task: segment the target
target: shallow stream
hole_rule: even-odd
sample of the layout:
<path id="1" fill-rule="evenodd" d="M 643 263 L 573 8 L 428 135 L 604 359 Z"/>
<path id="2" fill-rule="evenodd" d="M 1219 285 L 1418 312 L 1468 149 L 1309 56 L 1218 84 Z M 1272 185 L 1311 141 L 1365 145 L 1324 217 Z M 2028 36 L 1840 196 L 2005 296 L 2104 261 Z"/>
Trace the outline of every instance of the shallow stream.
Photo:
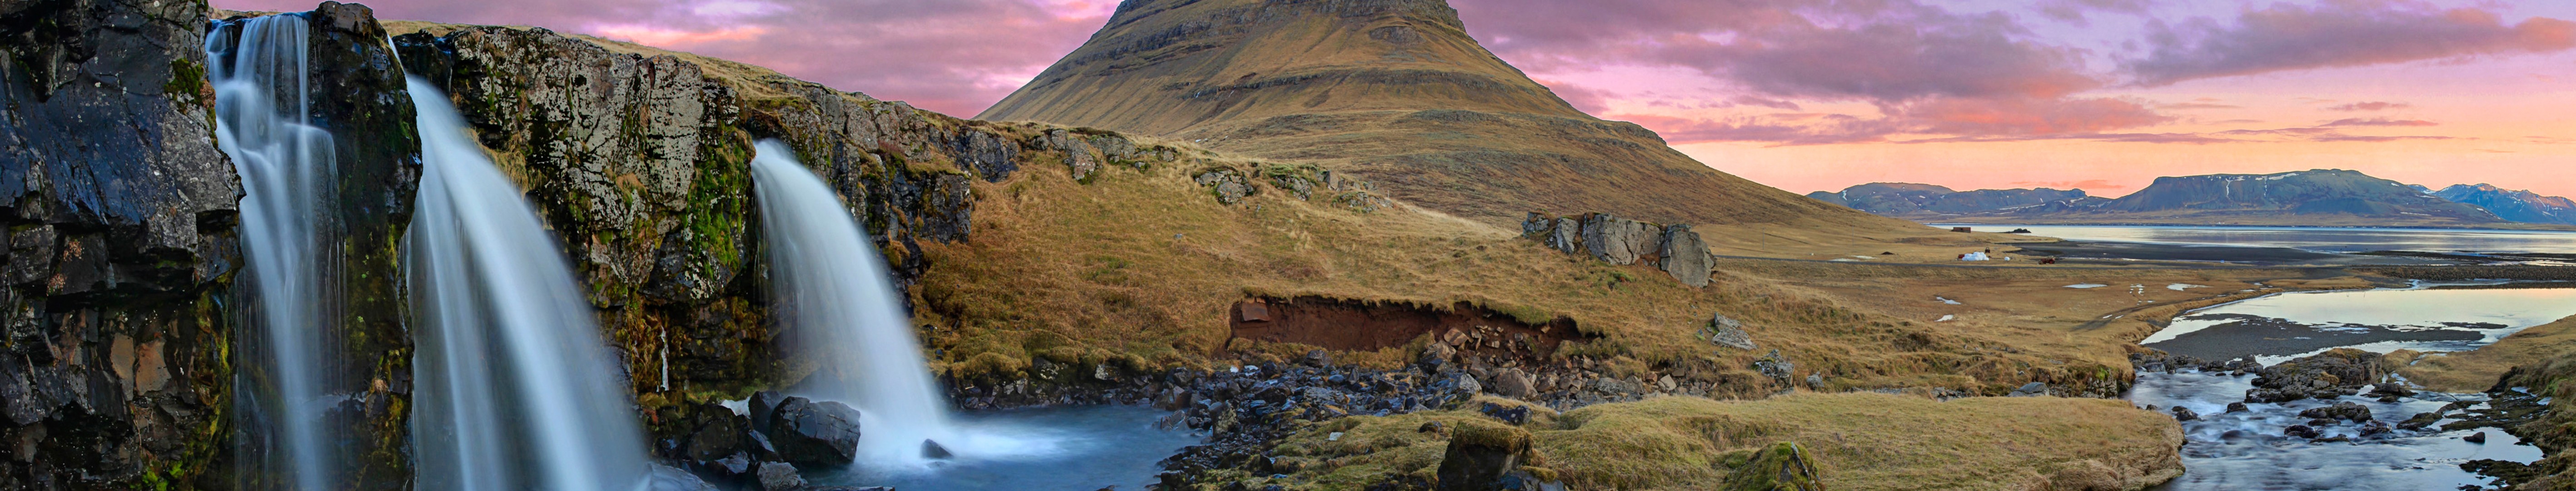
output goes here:
<path id="1" fill-rule="evenodd" d="M 2487 484 L 2489 480 L 2461 469 L 2458 464 L 2482 458 L 2530 463 L 2542 452 L 2497 429 L 2442 431 L 2439 423 L 2423 430 L 2396 430 L 2386 438 L 2357 438 L 2349 442 L 2320 442 L 2284 436 L 2286 427 L 2309 423 L 2298 412 L 2345 401 L 2367 406 L 2376 421 L 2392 424 L 2456 401 L 2486 401 L 2487 395 L 2423 392 L 2390 404 L 2352 394 L 2329 401 L 2313 399 L 2274 404 L 2248 403 L 2246 411 L 2226 413 L 2228 403 L 2243 402 L 2255 376 L 2188 372 L 2143 372 L 2128 397 L 2134 404 L 2189 408 L 2200 418 L 2182 423 L 2187 442 L 2181 452 L 2187 474 L 2158 489 L 2181 490 L 2299 489 L 2432 490 Z M 2218 361 L 2248 355 L 2267 365 L 2337 347 L 2349 347 L 2382 353 L 2399 349 L 2458 351 L 2477 348 L 2520 330 L 2576 314 L 2576 289 L 2479 289 L 2457 290 L 2417 288 L 2282 294 L 2208 308 L 2183 315 L 2141 344 L 2174 353 Z M 2316 427 L 2323 436 L 2359 437 L 2362 424 L 2342 422 Z M 2485 433 L 2483 445 L 2462 439 L 2474 433 Z"/>

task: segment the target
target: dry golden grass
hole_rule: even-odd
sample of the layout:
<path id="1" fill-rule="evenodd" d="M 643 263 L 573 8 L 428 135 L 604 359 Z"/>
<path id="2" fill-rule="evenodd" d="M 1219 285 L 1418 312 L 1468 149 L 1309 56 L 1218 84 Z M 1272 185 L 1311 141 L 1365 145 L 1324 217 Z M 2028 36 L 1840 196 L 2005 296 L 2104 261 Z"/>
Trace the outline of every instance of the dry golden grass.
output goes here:
<path id="1" fill-rule="evenodd" d="M 2508 370 L 2517 366 L 2540 366 L 2567 353 L 2576 352 L 2576 316 L 2550 323 L 2525 329 L 2487 346 L 2468 352 L 2424 354 L 2416 357 L 2410 352 L 2391 353 L 2391 357 L 2400 361 L 2411 358 L 2413 363 L 2398 369 L 2397 373 L 2428 389 L 2447 392 L 2481 392 L 2495 385 Z"/>
<path id="2" fill-rule="evenodd" d="M 1638 402 L 1596 405 L 1560 414 L 1534 408 L 1530 424 L 1542 463 L 1576 489 L 1718 489 L 1730 470 L 1754 450 L 1778 441 L 1796 442 L 1810 453 L 1830 490 L 2047 489 L 2051 483 L 2081 489 L 2084 484 L 2107 483 L 2133 490 L 2179 476 L 2180 427 L 2168 416 L 2132 408 L 2118 400 L 2038 398 L 1968 398 L 1941 402 L 1921 397 L 1864 393 L 1796 394 L 1755 401 L 1721 401 L 1684 397 L 1661 397 Z M 1274 453 L 1303 468 L 1284 483 L 1293 489 L 1355 489 L 1397 475 L 1431 476 L 1444 452 L 1445 436 L 1417 431 L 1425 422 L 1440 421 L 1451 427 L 1486 417 L 1460 409 L 1383 417 L 1353 417 L 1317 424 L 1290 436 Z M 2109 469 L 2112 475 L 2073 480 L 2094 469 Z"/>

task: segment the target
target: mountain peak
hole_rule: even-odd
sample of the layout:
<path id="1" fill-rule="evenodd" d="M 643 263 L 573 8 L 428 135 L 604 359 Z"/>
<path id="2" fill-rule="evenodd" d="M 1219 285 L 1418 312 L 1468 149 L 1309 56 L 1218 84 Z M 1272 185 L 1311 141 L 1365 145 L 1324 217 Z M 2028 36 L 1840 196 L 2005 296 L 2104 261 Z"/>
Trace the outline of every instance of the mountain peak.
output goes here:
<path id="1" fill-rule="evenodd" d="M 1929 233 L 1925 227 L 1826 204 L 1725 174 L 1675 151 L 1659 135 L 1635 124 L 1602 120 L 1581 112 L 1478 44 L 1446 2 L 1435 0 L 1128 0 L 1095 36 L 977 118 L 1034 121 L 1183 138 L 1216 150 L 1257 157 L 1318 163 L 1370 179 L 1395 198 L 1430 209 L 1494 224 L 1516 224 L 1527 212 L 1571 213 L 1604 212 L 1661 223 L 1787 225 L 1852 239 Z"/>

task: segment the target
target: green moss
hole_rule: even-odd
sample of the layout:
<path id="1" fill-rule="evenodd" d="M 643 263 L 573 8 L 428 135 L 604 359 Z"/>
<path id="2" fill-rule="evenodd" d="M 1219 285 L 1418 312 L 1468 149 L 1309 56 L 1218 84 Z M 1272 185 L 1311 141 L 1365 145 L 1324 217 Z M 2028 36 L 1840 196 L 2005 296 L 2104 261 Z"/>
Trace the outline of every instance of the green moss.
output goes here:
<path id="1" fill-rule="evenodd" d="M 200 107 L 212 108 L 202 96 L 209 81 L 207 71 L 202 64 L 183 58 L 171 60 L 169 77 L 162 88 L 164 95 L 186 101 L 188 105 Z"/>

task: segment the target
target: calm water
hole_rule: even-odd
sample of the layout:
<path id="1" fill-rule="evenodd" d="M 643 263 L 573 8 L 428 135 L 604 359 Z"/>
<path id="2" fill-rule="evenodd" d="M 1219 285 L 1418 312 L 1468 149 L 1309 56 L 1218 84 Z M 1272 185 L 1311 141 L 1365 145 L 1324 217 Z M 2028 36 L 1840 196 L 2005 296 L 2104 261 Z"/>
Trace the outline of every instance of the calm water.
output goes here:
<path id="1" fill-rule="evenodd" d="M 2497 429 L 2398 431 L 2395 438 L 2338 443 L 2318 443 L 2282 436 L 2287 426 L 2306 423 L 2297 412 L 2344 401 L 2368 405 L 2374 419 L 2392 424 L 2452 401 L 2485 401 L 2485 395 L 2424 392 L 2393 404 L 2349 395 L 2333 401 L 2307 400 L 2276 404 L 2248 404 L 2249 412 L 2224 413 L 2227 403 L 2242 402 L 2254 376 L 2143 372 L 2128 398 L 2135 404 L 2191 408 L 2202 419 L 2182 423 L 2188 440 L 2182 451 L 2186 474 L 2160 489 L 2179 490 L 2282 489 L 2435 490 L 2488 482 L 2457 465 L 2476 458 L 2531 462 L 2541 457 L 2540 451 Z M 2206 309 L 2183 316 L 2141 344 L 2193 356 L 2254 344 L 2302 339 L 2318 342 L 2286 348 L 2265 344 L 2274 351 L 2256 357 L 2269 364 L 2338 346 L 2381 352 L 2406 349 L 2449 351 L 2472 349 L 2528 327 L 2576 315 L 2576 289 L 2495 289 L 2473 290 L 2385 289 L 2379 290 L 2281 294 Z M 2446 340 L 2376 340 L 2373 336 L 2433 333 L 2453 338 Z M 2317 428 L 2324 434 L 2358 435 L 2360 424 L 2342 423 Z M 2459 439 L 2473 432 L 2486 432 L 2486 444 L 2473 444 Z"/>
<path id="2" fill-rule="evenodd" d="M 2104 241 L 2183 245 L 2214 245 L 2294 248 L 2320 252 L 2348 253 L 2377 251 L 2510 252 L 2576 254 L 2576 232 L 2423 229 L 2260 227 L 2114 226 L 2005 225 L 1971 224 L 1979 231 L 2003 231 L 2027 227 L 2033 235 L 2083 241 Z"/>
<path id="3" fill-rule="evenodd" d="M 2424 351 L 2466 351 L 2530 327 L 2576 315 L 2576 289 L 2553 289 L 2389 289 L 2279 294 L 2203 309 L 2176 318 L 2170 326 L 2139 342 L 2146 346 L 2207 359 L 2232 359 L 2239 355 L 2252 355 L 2267 365 L 2341 346 L 2383 353 L 2400 349 Z"/>
<path id="4" fill-rule="evenodd" d="M 1154 430 L 1153 421 L 1169 413 L 1142 406 L 1101 405 L 1039 408 L 958 414 L 951 424 L 960 441 L 942 442 L 959 456 L 924 467 L 902 466 L 887 468 L 854 467 L 840 471 L 807 473 L 810 482 L 820 485 L 888 486 L 904 491 L 938 491 L 969 490 L 1094 491 L 1111 485 L 1121 490 L 1144 490 L 1154 483 L 1159 461 L 1200 440 L 1188 431 Z"/>

